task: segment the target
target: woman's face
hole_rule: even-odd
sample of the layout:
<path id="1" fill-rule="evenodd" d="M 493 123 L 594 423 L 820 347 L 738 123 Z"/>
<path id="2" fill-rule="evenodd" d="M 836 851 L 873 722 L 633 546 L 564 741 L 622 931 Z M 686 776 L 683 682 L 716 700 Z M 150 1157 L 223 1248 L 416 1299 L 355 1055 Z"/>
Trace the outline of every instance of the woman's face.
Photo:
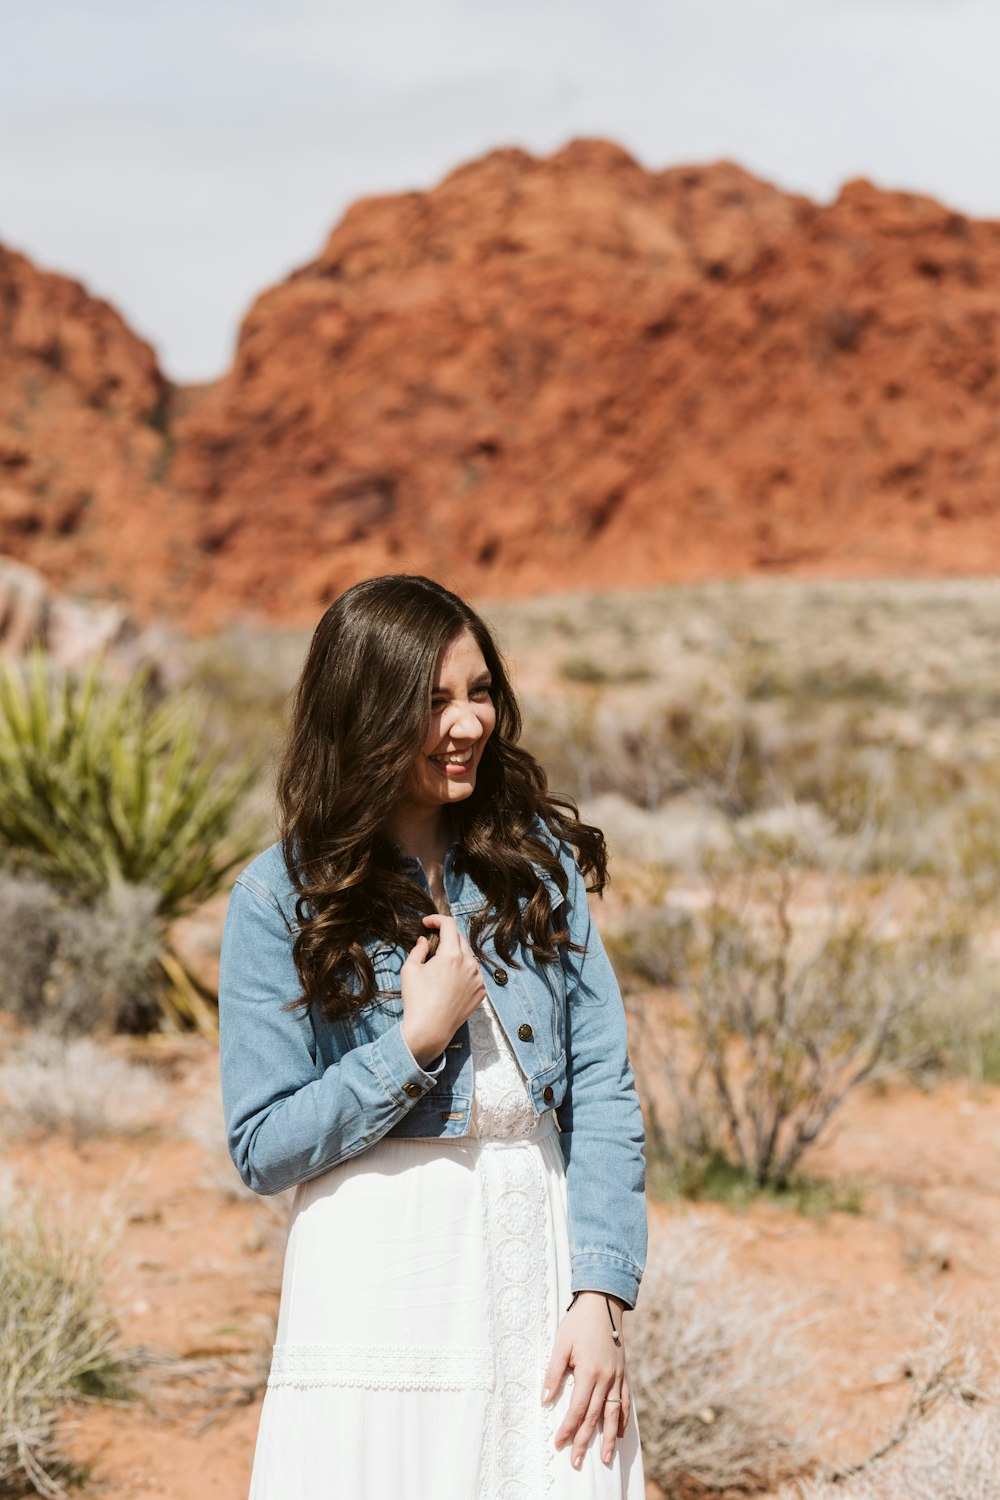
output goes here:
<path id="1" fill-rule="evenodd" d="M 491 693 L 491 676 L 478 643 L 470 632 L 462 631 L 441 651 L 432 687 L 431 720 L 427 738 L 417 757 L 411 777 L 407 800 L 411 808 L 428 810 L 466 799 L 474 792 L 479 761 L 497 720 Z"/>

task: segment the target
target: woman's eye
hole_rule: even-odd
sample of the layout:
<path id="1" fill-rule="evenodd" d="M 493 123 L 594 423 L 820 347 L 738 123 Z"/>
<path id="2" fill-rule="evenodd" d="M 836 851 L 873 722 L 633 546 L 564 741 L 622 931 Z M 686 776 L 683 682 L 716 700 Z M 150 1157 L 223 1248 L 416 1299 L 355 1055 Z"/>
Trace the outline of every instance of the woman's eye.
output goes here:
<path id="1" fill-rule="evenodd" d="M 472 697 L 476 699 L 483 699 L 488 698 L 491 694 L 491 684 L 485 684 L 473 689 Z"/>

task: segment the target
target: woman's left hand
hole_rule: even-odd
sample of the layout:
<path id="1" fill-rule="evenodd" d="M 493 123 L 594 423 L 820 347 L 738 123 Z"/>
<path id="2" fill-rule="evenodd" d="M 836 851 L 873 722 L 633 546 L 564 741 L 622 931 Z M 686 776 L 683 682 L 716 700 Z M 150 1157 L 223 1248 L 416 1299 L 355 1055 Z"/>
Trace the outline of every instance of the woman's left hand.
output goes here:
<path id="1" fill-rule="evenodd" d="M 573 1371 L 573 1393 L 569 1408 L 555 1438 L 556 1449 L 573 1440 L 572 1463 L 578 1469 L 582 1464 L 584 1452 L 597 1426 L 601 1426 L 601 1455 L 604 1462 L 611 1463 L 616 1439 L 624 1436 L 629 1417 L 631 1398 L 625 1366 L 624 1346 L 614 1341 L 604 1292 L 581 1291 L 557 1328 L 552 1354 L 544 1377 L 542 1399 L 547 1406 L 556 1399 L 567 1371 Z M 620 1335 L 623 1305 L 618 1298 L 609 1297 L 613 1318 Z"/>

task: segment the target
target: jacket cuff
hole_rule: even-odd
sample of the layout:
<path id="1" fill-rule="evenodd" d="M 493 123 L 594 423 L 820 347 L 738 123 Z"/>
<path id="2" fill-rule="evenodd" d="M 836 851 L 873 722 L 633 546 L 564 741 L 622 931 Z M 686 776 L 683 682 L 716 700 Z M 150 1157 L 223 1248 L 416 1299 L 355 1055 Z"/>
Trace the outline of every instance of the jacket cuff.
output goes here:
<path id="1" fill-rule="evenodd" d="M 446 1055 L 443 1051 L 439 1059 L 426 1069 L 417 1063 L 403 1035 L 401 1023 L 386 1029 L 373 1044 L 372 1066 L 385 1092 L 397 1105 L 410 1106 L 431 1087 L 446 1064 Z"/>
<path id="2" fill-rule="evenodd" d="M 570 1291 L 597 1291 L 619 1297 L 632 1310 L 636 1303 L 641 1275 L 641 1271 L 628 1259 L 605 1252 L 587 1251 L 572 1255 Z"/>

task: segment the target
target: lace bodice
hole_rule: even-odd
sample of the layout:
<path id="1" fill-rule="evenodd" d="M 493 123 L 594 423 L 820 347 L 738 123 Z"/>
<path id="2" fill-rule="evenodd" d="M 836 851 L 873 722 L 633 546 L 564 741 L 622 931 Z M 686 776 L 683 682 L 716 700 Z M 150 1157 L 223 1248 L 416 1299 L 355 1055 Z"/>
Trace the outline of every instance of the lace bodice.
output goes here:
<path id="1" fill-rule="evenodd" d="M 505 1033 L 489 1000 L 485 998 L 468 1019 L 474 1076 L 472 1115 L 468 1134 L 487 1139 L 527 1137 L 533 1133 L 538 1122 L 527 1085 Z"/>

